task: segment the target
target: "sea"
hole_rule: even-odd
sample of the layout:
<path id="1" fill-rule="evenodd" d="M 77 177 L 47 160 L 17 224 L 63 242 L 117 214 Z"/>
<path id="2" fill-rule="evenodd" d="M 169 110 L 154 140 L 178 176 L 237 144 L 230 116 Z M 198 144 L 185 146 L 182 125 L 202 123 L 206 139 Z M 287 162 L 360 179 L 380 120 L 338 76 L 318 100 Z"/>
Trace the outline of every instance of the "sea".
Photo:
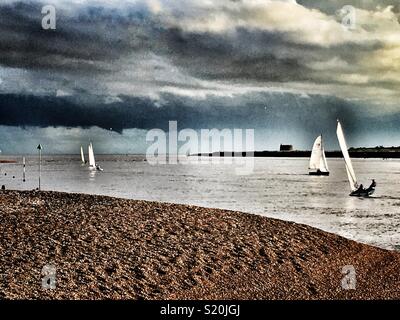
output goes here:
<path id="1" fill-rule="evenodd" d="M 86 165 L 81 165 L 80 155 L 46 155 L 42 157 L 41 174 L 41 189 L 46 190 L 104 195 L 125 198 L 196 205 L 206 207 L 228 209 L 301 223 L 343 236 L 353 240 L 391 250 L 400 250 L 400 160 L 366 159 L 353 159 L 353 165 L 359 182 L 367 187 L 374 178 L 377 183 L 376 193 L 371 198 L 357 198 L 349 196 L 350 187 L 347 178 L 343 159 L 327 159 L 331 174 L 327 177 L 308 176 L 308 158 L 230 158 L 184 157 L 185 161 L 178 159 L 161 164 L 150 163 L 143 155 L 99 155 L 95 158 L 105 171 L 99 172 L 90 170 Z M 26 182 L 22 180 L 23 174 L 22 156 L 1 156 L 3 160 L 7 159 L 16 160 L 18 163 L 0 164 L 0 184 L 9 189 L 28 190 L 38 188 L 38 173 L 39 161 L 37 156 L 26 156 Z"/>

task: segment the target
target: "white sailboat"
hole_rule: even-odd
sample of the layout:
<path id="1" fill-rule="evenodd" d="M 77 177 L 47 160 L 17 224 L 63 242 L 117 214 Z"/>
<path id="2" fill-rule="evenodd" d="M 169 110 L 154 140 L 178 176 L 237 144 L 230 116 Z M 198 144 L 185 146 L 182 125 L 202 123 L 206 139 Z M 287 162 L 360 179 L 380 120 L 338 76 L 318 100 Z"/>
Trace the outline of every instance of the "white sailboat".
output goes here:
<path id="1" fill-rule="evenodd" d="M 89 165 L 90 168 L 95 168 L 95 161 L 94 154 L 92 146 L 92 145 L 91 141 L 88 147 L 88 151 Z"/>
<path id="2" fill-rule="evenodd" d="M 86 164 L 85 158 L 84 155 L 83 148 L 82 145 L 80 149 L 81 157 L 82 164 Z"/>
<path id="3" fill-rule="evenodd" d="M 94 154 L 93 146 L 91 142 L 90 143 L 88 147 L 89 164 L 89 168 L 91 169 L 95 169 L 99 171 L 103 171 L 103 170 L 100 166 L 96 164 Z"/>
<path id="4" fill-rule="evenodd" d="M 329 174 L 329 170 L 328 165 L 326 159 L 323 143 L 322 135 L 321 135 L 316 138 L 316 139 L 314 143 L 312 151 L 309 165 L 309 169 L 312 170 L 317 170 L 315 171 L 310 171 L 309 174 L 311 175 L 328 176 Z"/>
<path id="5" fill-rule="evenodd" d="M 361 184 L 361 187 L 358 185 L 357 180 L 352 164 L 351 159 L 349 155 L 347 146 L 342 127 L 338 119 L 337 126 L 337 136 L 339 143 L 344 159 L 347 174 L 350 186 L 351 191 L 350 196 L 358 196 L 367 197 L 375 192 L 375 185 L 371 185 L 368 189 L 364 189 Z M 373 184 L 375 183 L 373 179 Z"/>

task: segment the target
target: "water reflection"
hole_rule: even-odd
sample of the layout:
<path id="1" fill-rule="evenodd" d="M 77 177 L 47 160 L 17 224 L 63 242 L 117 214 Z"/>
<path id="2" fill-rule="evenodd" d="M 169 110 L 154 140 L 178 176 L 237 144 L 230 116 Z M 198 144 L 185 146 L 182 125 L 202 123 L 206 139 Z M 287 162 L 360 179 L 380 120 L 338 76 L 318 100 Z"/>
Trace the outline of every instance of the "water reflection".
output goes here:
<path id="1" fill-rule="evenodd" d="M 344 206 L 344 209 L 347 211 L 357 210 L 360 206 L 360 201 L 363 201 L 364 199 L 355 197 L 354 197 L 349 196 L 345 197 L 343 202 Z M 369 201 L 373 201 L 371 199 L 366 199 L 365 200 Z"/>
<path id="2" fill-rule="evenodd" d="M 94 181 L 96 180 L 95 177 L 96 179 L 97 170 L 95 170 L 88 168 L 89 174 L 89 179 L 90 181 Z"/>

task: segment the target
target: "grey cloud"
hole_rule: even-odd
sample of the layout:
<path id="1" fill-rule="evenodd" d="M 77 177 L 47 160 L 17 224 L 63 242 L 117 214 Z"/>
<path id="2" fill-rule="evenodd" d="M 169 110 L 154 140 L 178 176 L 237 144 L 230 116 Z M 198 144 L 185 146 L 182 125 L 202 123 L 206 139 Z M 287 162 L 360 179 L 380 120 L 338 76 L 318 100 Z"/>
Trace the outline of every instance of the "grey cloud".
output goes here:
<path id="1" fill-rule="evenodd" d="M 184 72 L 196 77 L 213 80 L 260 81 L 271 81 L 278 82 L 323 80 L 323 73 L 315 74 L 308 66 L 311 61 L 323 61 L 338 56 L 351 63 L 357 59 L 364 49 L 365 44 L 344 44 L 327 48 L 320 46 L 294 42 L 284 32 L 241 28 L 232 33 L 190 32 L 167 24 L 163 19 L 148 12 L 144 8 L 130 6 L 125 13 L 112 9 L 100 7 L 90 7 L 81 9 L 74 15 L 70 16 L 61 11 L 58 15 L 57 31 L 42 30 L 40 26 L 41 16 L 41 3 L 16 3 L 0 6 L 0 54 L 2 58 L 0 64 L 7 67 L 22 68 L 35 71 L 42 70 L 60 74 L 67 78 L 69 74 L 117 74 L 125 68 L 121 60 L 130 55 L 139 59 L 146 53 L 163 56 Z M 372 50 L 380 44 L 371 44 L 365 50 Z"/>
<path id="2" fill-rule="evenodd" d="M 176 67 L 184 77 L 210 81 L 220 81 L 249 84 L 274 82 L 281 83 L 302 82 L 306 84 L 341 84 L 340 75 L 348 73 L 364 72 L 357 67 L 359 59 L 384 46 L 377 40 L 368 42 L 335 44 L 328 47 L 322 45 L 305 43 L 280 30 L 268 31 L 255 28 L 238 27 L 232 32 L 215 33 L 204 31 L 190 31 L 169 23 L 167 15 L 151 13 L 143 4 L 128 4 L 120 8 L 102 6 L 100 2 L 75 7 L 71 12 L 61 9 L 57 13 L 57 31 L 41 30 L 41 9 L 43 2 L 24 2 L 16 1 L 0 6 L 0 66 L 28 70 L 24 78 L 17 82 L 22 87 L 28 81 L 24 88 L 41 80 L 50 89 L 67 89 L 78 95 L 80 89 L 95 94 L 103 94 L 107 89 L 107 85 L 122 82 L 124 87 L 146 86 L 156 91 L 166 86 L 165 77 L 169 81 L 168 85 L 179 87 L 184 85 L 171 70 Z M 143 80 L 143 71 L 138 66 L 145 63 L 144 57 L 155 55 L 165 60 L 167 65 L 161 66 L 164 80 L 160 80 L 161 70 L 157 70 L 157 65 L 146 69 L 147 78 Z M 311 67 L 317 62 L 325 62 L 337 57 L 348 65 L 346 70 L 316 70 Z M 189 4 L 181 9 L 174 7 L 173 14 L 189 17 L 203 14 L 214 8 L 191 10 Z M 385 88 L 393 88 L 393 84 L 387 82 L 380 82 Z M 219 10 L 226 10 L 228 14 L 232 14 L 231 9 L 222 6 Z M 112 94 L 126 94 L 129 89 Z M 124 75 L 130 67 L 132 72 Z"/>
<path id="3" fill-rule="evenodd" d="M 0 6 L 0 54 L 2 58 L 0 64 L 7 67 L 12 67 L 38 70 L 53 70 L 59 72 L 108 72 L 113 71 L 112 61 L 133 50 L 143 49 L 147 35 L 140 35 L 146 27 L 140 13 L 132 14 L 129 20 L 118 22 L 118 15 L 114 19 L 99 8 L 88 9 L 75 16 L 64 15 L 63 11 L 57 11 L 57 30 L 42 30 L 41 25 L 41 9 L 44 3 L 32 2 L 17 2 Z"/>
<path id="4" fill-rule="evenodd" d="M 357 8 L 368 10 L 375 10 L 378 6 L 382 7 L 393 6 L 398 13 L 400 10 L 400 4 L 393 0 L 330 0 L 326 1 L 306 0 L 297 0 L 297 3 L 309 8 L 318 9 L 328 14 L 333 14 L 342 8 L 347 5 L 351 5 Z"/>
<path id="5" fill-rule="evenodd" d="M 174 29 L 165 35 L 164 41 L 169 50 L 174 53 L 171 57 L 174 62 L 196 76 L 209 79 L 252 80 L 272 81 L 305 80 L 309 71 L 296 56 L 286 57 L 282 55 L 284 48 L 288 43 L 284 40 L 284 35 L 270 32 L 238 29 L 234 35 L 203 33 L 192 33 Z M 305 49 L 306 45 L 292 44 L 292 51 L 299 51 Z"/>

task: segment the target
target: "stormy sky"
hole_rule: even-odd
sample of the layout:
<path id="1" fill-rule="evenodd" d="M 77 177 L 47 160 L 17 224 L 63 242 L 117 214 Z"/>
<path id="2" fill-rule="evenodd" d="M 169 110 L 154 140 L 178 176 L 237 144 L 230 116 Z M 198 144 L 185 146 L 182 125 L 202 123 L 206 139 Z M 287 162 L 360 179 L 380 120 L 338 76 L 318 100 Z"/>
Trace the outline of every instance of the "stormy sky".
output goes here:
<path id="1" fill-rule="evenodd" d="M 1 0 L 0 6 L 0 149 L 5 153 L 32 153 L 38 141 L 44 143 L 49 153 L 74 153 L 90 139 L 96 144 L 98 152 L 139 153 L 146 151 L 146 131 L 155 128 L 167 129 L 169 120 L 178 120 L 178 129 L 246 128 L 255 129 L 256 149 L 277 149 L 280 143 L 293 143 L 297 149 L 310 149 L 314 137 L 321 133 L 325 134 L 328 149 L 338 149 L 335 134 L 335 119 L 340 118 L 344 124 L 350 146 L 400 145 L 400 110 L 398 106 L 400 74 L 400 6 L 395 0 L 333 0 L 323 1 L 301 0 L 131 0 L 61 0 L 31 1 Z M 42 25 L 42 8 L 52 4 L 56 10 L 56 30 L 43 30 Z M 350 5 L 355 11 L 350 29 L 342 24 L 348 12 L 342 8 Z"/>

